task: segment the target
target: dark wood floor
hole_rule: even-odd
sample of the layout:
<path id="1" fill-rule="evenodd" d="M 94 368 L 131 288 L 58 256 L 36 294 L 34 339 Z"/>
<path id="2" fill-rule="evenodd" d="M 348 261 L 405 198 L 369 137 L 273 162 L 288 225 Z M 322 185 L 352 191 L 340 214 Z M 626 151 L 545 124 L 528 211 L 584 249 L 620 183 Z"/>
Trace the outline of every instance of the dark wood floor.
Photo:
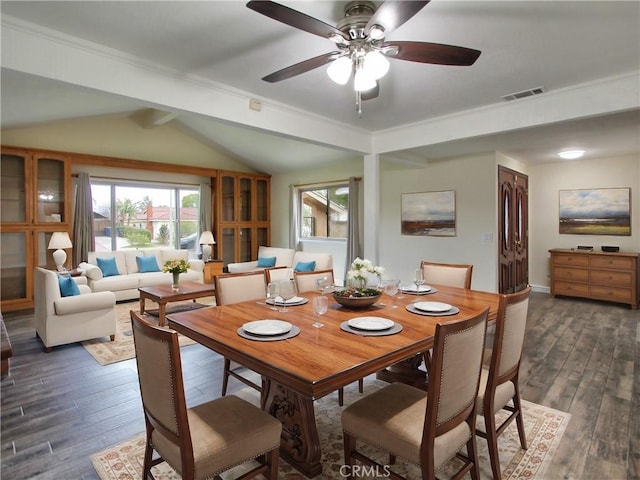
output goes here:
<path id="1" fill-rule="evenodd" d="M 640 311 L 605 303 L 568 299 L 554 299 L 545 294 L 533 293 L 531 301 L 521 379 L 521 391 L 524 399 L 572 413 L 572 418 L 551 466 L 547 471 L 547 479 L 640 479 Z M 50 355 L 43 352 L 41 343 L 35 337 L 30 317 L 8 314 L 5 319 L 14 351 L 9 375 L 3 378 L 0 385 L 1 405 L 1 478 L 6 479 L 98 479 L 89 459 L 92 453 L 130 438 L 144 430 L 134 359 L 102 367 L 79 344 L 57 347 Z M 220 356 L 197 345 L 182 348 L 186 393 L 191 405 L 219 396 L 222 364 Z"/>

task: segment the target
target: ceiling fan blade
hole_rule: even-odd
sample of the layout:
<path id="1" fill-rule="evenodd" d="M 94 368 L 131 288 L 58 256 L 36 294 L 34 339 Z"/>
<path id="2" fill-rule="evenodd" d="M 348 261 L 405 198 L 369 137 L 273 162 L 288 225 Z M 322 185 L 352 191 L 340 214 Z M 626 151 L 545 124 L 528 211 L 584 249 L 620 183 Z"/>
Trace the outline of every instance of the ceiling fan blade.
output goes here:
<path id="1" fill-rule="evenodd" d="M 272 83 L 278 82 L 301 74 L 322 66 L 333 61 L 341 55 L 343 55 L 339 52 L 335 51 L 308 59 L 270 74 L 262 78 L 262 80 Z"/>
<path id="2" fill-rule="evenodd" d="M 469 66 L 473 64 L 481 54 L 481 51 L 463 47 L 441 44 L 424 42 L 403 41 L 385 42 L 382 46 L 383 49 L 390 47 L 398 49 L 397 54 L 389 53 L 385 53 L 388 57 L 404 60 L 423 63 L 459 66 Z"/>
<path id="3" fill-rule="evenodd" d="M 298 29 L 326 38 L 334 35 L 338 35 L 346 40 L 349 39 L 347 35 L 333 26 L 295 10 L 272 1 L 256 1 L 252 0 L 245 5 L 251 9 L 266 16 Z"/>
<path id="4" fill-rule="evenodd" d="M 365 32 L 367 36 L 374 25 L 378 25 L 383 27 L 386 33 L 393 31 L 411 18 L 430 2 L 430 0 L 422 1 L 385 1 L 380 5 L 365 27 Z"/>
<path id="5" fill-rule="evenodd" d="M 361 92 L 361 100 L 363 101 L 373 99 L 378 97 L 380 88 L 379 89 L 379 84 L 380 83 L 376 82 L 376 86 L 373 88 L 369 90 Z"/>

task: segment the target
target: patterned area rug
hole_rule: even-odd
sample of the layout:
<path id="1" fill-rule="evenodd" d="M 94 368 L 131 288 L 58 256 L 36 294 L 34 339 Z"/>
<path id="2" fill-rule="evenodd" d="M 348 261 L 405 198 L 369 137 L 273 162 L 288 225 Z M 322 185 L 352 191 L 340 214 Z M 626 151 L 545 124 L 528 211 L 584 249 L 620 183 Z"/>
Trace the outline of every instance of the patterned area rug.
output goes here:
<path id="1" fill-rule="evenodd" d="M 499 438 L 499 444 L 502 478 L 512 480 L 519 479 L 540 480 L 545 478 L 545 471 L 556 450 L 572 415 L 525 401 L 523 407 L 527 438 L 529 445 L 527 450 L 521 450 L 514 421 Z M 338 405 L 336 393 L 318 400 L 315 404 L 315 411 L 322 448 L 323 473 L 316 478 L 324 480 L 343 480 L 340 470 L 343 459 L 342 433 L 340 427 L 340 416 L 343 408 Z M 92 456 L 91 460 L 101 480 L 141 479 L 145 440 L 143 433 L 135 438 L 109 448 Z M 477 441 L 482 479 L 491 479 L 492 475 L 485 441 L 479 437 Z M 421 475 L 418 468 L 399 459 L 392 469 L 410 479 L 419 479 Z M 160 463 L 152 471 L 156 480 L 180 480 L 179 476 L 165 463 Z M 281 459 L 278 480 L 302 480 L 306 478 Z M 356 386 L 350 384 L 345 390 L 345 406 L 361 397 Z M 372 392 L 386 384 L 369 376 L 365 385 L 365 394 Z M 257 394 L 247 388 L 237 394 L 257 405 Z M 457 460 L 452 460 L 440 473 L 443 478 L 450 478 L 455 468 Z M 384 453 L 377 453 L 372 447 L 366 451 L 377 459 L 384 465 L 388 456 Z M 223 480 L 237 477 L 242 471 L 242 465 L 222 475 Z M 376 478 L 361 475 L 359 479 Z"/>
<path id="2" fill-rule="evenodd" d="M 111 342 L 108 337 L 94 339 L 82 342 L 83 347 L 102 365 L 106 365 L 134 358 L 135 354 L 134 342 L 131 329 L 130 310 L 139 311 L 139 300 L 116 304 L 117 323 L 115 341 Z M 167 305 L 167 312 L 215 305 L 214 296 L 198 299 L 198 304 L 191 301 L 171 303 Z M 147 301 L 145 306 L 146 318 L 157 323 L 157 304 Z M 182 346 L 193 344 L 192 340 L 181 335 L 179 339 Z"/>

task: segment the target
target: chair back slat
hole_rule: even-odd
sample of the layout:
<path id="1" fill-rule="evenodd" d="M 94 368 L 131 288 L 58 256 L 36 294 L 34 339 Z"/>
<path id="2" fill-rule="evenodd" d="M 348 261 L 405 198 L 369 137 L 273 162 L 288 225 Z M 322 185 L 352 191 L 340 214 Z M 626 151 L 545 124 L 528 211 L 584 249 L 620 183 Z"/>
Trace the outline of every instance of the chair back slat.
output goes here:
<path id="1" fill-rule="evenodd" d="M 298 292 L 313 291 L 317 290 L 317 280 L 322 279 L 326 279 L 332 284 L 334 284 L 334 274 L 333 270 L 320 270 L 322 271 L 302 272 L 294 272 L 294 276 L 297 286 Z"/>
<path id="2" fill-rule="evenodd" d="M 219 275 L 214 278 L 216 303 L 218 305 L 232 304 L 255 299 L 264 298 L 266 294 L 265 274 L 263 270 L 243 273 L 234 273 Z"/>
<path id="3" fill-rule="evenodd" d="M 459 264 L 447 264 L 422 261 L 421 266 L 426 284 L 432 284 L 470 289 L 471 285 L 472 273 L 473 265 Z"/>
<path id="4" fill-rule="evenodd" d="M 441 323 L 436 326 L 432 364 L 430 371 L 425 432 L 429 431 L 429 424 L 436 436 L 443 434 L 458 425 L 470 416 L 475 404 L 479 383 L 487 324 L 488 308 L 479 314 L 467 320 Z"/>

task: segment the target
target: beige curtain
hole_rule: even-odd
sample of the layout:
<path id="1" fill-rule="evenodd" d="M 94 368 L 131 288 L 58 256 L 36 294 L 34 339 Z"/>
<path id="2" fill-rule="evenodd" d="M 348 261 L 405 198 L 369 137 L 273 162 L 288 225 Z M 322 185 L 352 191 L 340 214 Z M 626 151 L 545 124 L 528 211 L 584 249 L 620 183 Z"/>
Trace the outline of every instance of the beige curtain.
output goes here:
<path id="1" fill-rule="evenodd" d="M 73 250 L 73 265 L 76 266 L 80 263 L 88 261 L 88 252 L 95 250 L 95 243 L 93 217 L 94 219 L 91 190 L 91 181 L 88 173 L 80 173 L 74 180 L 75 186 L 72 236 Z"/>

